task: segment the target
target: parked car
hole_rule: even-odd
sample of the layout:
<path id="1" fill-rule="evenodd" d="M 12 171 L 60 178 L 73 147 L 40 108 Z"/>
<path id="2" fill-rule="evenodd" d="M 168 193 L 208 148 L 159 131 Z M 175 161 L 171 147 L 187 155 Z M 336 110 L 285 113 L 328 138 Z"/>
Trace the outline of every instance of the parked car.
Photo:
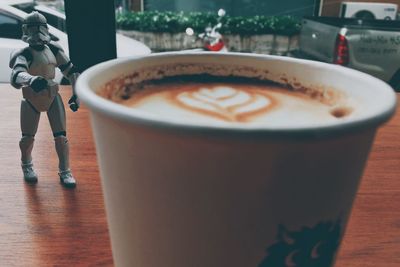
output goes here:
<path id="1" fill-rule="evenodd" d="M 23 4 L 14 5 L 15 7 L 29 13 L 33 11 L 38 11 L 46 17 L 48 24 L 52 26 L 65 33 L 66 33 L 66 18 L 65 13 L 62 12 L 44 5 L 40 5 L 33 1 L 21 0 L 24 1 L 28 1 Z M 116 33 L 117 57 L 124 57 L 131 56 L 133 52 L 132 47 L 136 48 L 139 44 L 143 44 L 135 40 L 118 33 Z M 137 51 L 142 54 L 150 53 L 150 49 L 147 47 L 143 47 L 144 45 L 140 47 L 144 51 Z M 133 54 L 136 55 L 137 53 Z M 13 0 L 11 1 L 17 1 Z"/>
<path id="2" fill-rule="evenodd" d="M 10 55 L 14 50 L 25 47 L 27 44 L 21 41 L 22 31 L 21 27 L 23 20 L 27 13 L 12 6 L 1 3 L 0 6 L 0 82 L 9 82 L 11 70 L 8 65 Z M 118 33 L 116 37 L 117 45 L 117 57 L 124 57 L 148 54 L 152 52 L 147 46 L 140 42 L 124 36 Z M 49 30 L 52 40 L 58 42 L 68 54 L 68 38 L 66 33 L 59 30 L 52 26 L 49 20 Z M 56 75 L 56 80 L 61 82 L 62 76 L 59 70 Z M 63 18 L 65 22 L 65 16 Z"/>
<path id="3" fill-rule="evenodd" d="M 400 21 L 386 20 L 364 20 L 352 18 L 316 17 L 305 17 L 303 20 L 299 41 L 300 52 L 312 59 L 341 65 L 359 70 L 366 73 L 370 74 L 387 82 L 396 90 L 400 91 Z"/>

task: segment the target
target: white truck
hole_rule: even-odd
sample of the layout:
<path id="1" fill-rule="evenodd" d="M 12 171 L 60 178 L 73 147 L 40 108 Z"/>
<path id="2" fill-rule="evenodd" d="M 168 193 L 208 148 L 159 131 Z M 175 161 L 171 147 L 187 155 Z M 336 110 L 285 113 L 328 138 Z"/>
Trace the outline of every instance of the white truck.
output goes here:
<path id="1" fill-rule="evenodd" d="M 400 21 L 388 20 L 365 20 L 353 18 L 317 17 L 305 17 L 302 22 L 302 26 L 299 39 L 299 51 L 301 56 L 307 58 L 341 65 L 365 72 L 383 80 L 390 84 L 396 91 L 400 91 Z"/>

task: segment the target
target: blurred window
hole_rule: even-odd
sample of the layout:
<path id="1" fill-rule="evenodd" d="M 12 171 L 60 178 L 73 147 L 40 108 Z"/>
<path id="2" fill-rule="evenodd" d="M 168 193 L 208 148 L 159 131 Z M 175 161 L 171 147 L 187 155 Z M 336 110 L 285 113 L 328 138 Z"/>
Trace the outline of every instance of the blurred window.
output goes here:
<path id="1" fill-rule="evenodd" d="M 19 39 L 22 37 L 22 33 L 21 24 L 19 20 L 5 13 L 0 13 L 0 38 L 6 38 Z"/>
<path id="2" fill-rule="evenodd" d="M 40 13 L 42 13 L 46 18 L 48 24 L 64 32 L 66 32 L 66 23 L 65 19 L 59 17 L 55 15 L 47 13 L 41 10 L 40 9 Z"/>

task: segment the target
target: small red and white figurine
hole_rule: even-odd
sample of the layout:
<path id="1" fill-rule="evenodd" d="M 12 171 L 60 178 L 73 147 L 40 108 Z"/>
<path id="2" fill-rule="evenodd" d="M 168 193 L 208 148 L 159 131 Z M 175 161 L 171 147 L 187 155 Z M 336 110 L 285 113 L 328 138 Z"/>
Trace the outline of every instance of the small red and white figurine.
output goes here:
<path id="1" fill-rule="evenodd" d="M 222 27 L 221 19 L 226 13 L 224 9 L 219 9 L 218 12 L 218 23 L 213 27 L 210 26 L 205 28 L 205 32 L 198 35 L 198 39 L 199 37 L 203 42 L 203 49 L 207 51 L 224 52 L 228 51 L 224 43 L 222 35 L 220 34 L 218 30 Z M 192 28 L 187 28 L 185 33 L 191 36 L 195 33 L 194 32 Z"/>

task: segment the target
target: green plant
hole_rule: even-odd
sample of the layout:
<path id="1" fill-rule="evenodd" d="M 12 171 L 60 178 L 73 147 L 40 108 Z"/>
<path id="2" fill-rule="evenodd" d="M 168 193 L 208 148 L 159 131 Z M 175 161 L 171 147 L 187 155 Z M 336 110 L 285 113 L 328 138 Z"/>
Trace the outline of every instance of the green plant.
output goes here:
<path id="1" fill-rule="evenodd" d="M 208 13 L 194 12 L 188 13 L 165 11 L 167 12 L 151 11 L 144 12 L 129 12 L 118 14 L 116 19 L 118 28 L 125 30 L 134 30 L 146 32 L 156 32 L 183 33 L 189 27 L 193 28 L 198 33 L 203 32 L 206 26 L 217 24 L 218 16 L 213 13 Z M 226 15 L 221 20 L 222 24 L 221 33 L 230 34 L 250 35 L 259 34 L 270 34 L 293 35 L 299 32 L 300 26 L 300 19 L 288 16 L 254 16 L 250 17 L 238 16 L 230 16 Z"/>

